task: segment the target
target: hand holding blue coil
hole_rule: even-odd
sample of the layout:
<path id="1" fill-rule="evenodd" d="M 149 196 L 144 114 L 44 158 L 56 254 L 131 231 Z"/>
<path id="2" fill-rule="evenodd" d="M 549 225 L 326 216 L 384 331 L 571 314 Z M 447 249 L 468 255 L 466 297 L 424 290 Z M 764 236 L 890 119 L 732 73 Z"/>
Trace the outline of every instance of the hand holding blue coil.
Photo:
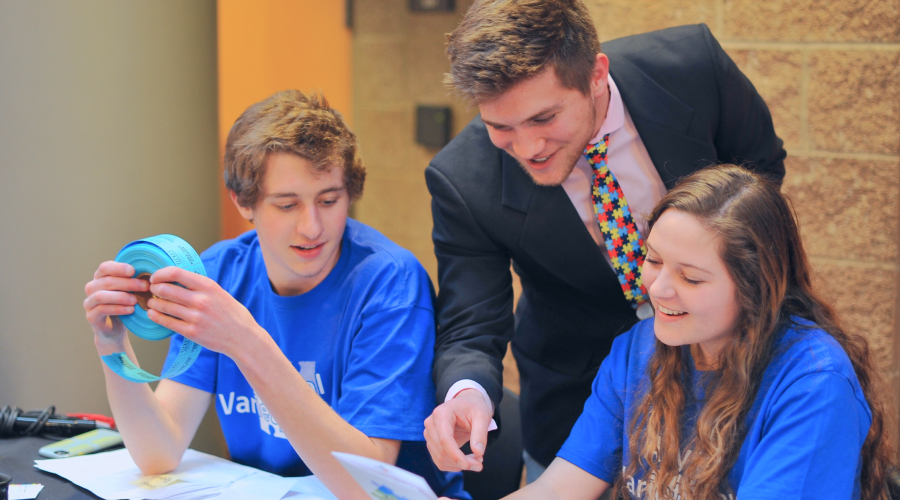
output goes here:
<path id="1" fill-rule="evenodd" d="M 187 242 L 177 236 L 164 234 L 135 241 L 123 247 L 116 257 L 116 261 L 132 265 L 135 270 L 134 278 L 146 279 L 160 268 L 175 266 L 206 277 L 206 271 L 198 254 Z M 115 372 L 124 378 L 133 382 L 150 382 L 173 377 L 182 373 L 194 363 L 202 347 L 186 338 L 178 355 L 173 363 L 164 373 L 157 377 L 137 367 L 124 352 L 102 356 L 103 361 Z M 138 294 L 138 304 L 131 315 L 119 316 L 127 329 L 140 338 L 153 341 L 162 340 L 172 336 L 174 332 L 150 320 L 147 314 L 147 300 L 151 297 L 148 291 L 146 294 Z"/>

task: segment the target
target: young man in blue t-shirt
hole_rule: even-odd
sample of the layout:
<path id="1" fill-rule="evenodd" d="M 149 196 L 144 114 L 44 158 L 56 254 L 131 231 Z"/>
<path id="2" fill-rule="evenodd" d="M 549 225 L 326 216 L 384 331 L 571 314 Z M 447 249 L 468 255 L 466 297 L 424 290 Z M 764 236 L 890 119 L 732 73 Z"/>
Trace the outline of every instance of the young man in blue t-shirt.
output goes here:
<path id="1" fill-rule="evenodd" d="M 423 443 L 423 422 L 434 406 L 431 370 L 435 327 L 430 279 L 414 256 L 372 229 L 347 217 L 350 203 L 361 196 L 365 176 L 353 134 L 322 98 L 285 90 L 252 106 L 238 119 L 229 134 L 225 154 L 225 182 L 240 213 L 255 225 L 255 230 L 213 246 L 201 255 L 209 278 L 174 267 L 160 269 L 148 282 L 132 278 L 135 270 L 127 263 L 103 262 L 86 288 L 85 308 L 100 356 L 122 351 L 135 358 L 119 316 L 132 313 L 137 302 L 132 292 L 152 292 L 147 317 L 174 332 L 166 365 L 171 364 L 185 336 L 205 347 L 194 365 L 182 375 L 161 381 L 154 393 L 149 386 L 126 381 L 104 366 L 109 400 L 120 431 L 132 457 L 144 473 L 156 474 L 175 469 L 213 398 L 233 460 L 286 476 L 314 473 L 338 498 L 367 498 L 329 452 L 341 450 L 396 464 L 426 477 L 437 493 L 467 499 L 459 477 L 436 470 Z"/>

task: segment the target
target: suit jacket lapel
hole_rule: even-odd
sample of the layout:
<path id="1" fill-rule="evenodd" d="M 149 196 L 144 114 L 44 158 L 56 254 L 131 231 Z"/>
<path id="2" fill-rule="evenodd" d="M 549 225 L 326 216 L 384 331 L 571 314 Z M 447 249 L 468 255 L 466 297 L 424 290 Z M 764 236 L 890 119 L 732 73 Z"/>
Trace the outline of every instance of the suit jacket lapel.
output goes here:
<path id="1" fill-rule="evenodd" d="M 702 167 L 715 162 L 716 154 L 713 144 L 692 137 L 687 134 L 693 116 L 694 110 L 660 86 L 632 63 L 623 57 L 608 53 L 610 61 L 610 71 L 622 96 L 623 101 L 648 152 L 661 178 L 668 189 L 672 188 L 679 178 L 686 176 Z M 709 158 L 705 163 L 696 159 Z"/>
<path id="2" fill-rule="evenodd" d="M 519 249 L 524 252 L 549 271 L 572 286 L 589 294 L 596 294 L 597 284 L 616 275 L 605 261 L 600 249 L 591 237 L 562 186 L 550 187 L 537 186 L 511 156 L 503 152 L 502 159 L 503 178 L 502 205 L 526 214 L 519 243 Z"/>

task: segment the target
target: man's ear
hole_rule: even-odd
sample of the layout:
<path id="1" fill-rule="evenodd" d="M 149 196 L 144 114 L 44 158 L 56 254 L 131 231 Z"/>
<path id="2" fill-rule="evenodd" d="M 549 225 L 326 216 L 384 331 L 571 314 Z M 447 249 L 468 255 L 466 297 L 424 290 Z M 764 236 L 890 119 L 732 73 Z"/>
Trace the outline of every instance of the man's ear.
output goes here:
<path id="1" fill-rule="evenodd" d="M 591 75 L 591 90 L 594 97 L 599 97 L 605 94 L 608 90 L 609 60 L 607 56 L 602 53 L 598 53 L 595 57 L 595 62 L 594 69 Z"/>
<path id="2" fill-rule="evenodd" d="M 238 210 L 242 217 L 252 223 L 254 216 L 252 208 L 244 207 L 238 202 L 237 195 L 233 190 L 229 190 L 229 195 L 232 201 Z"/>

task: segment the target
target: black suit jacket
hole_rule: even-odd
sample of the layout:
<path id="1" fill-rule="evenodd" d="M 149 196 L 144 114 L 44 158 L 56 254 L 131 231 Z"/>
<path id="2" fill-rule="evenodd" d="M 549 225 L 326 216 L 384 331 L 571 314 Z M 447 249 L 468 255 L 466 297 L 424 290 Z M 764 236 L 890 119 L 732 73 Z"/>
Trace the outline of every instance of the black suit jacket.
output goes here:
<path id="1" fill-rule="evenodd" d="M 433 239 L 439 268 L 438 331 L 434 374 L 439 402 L 454 382 L 468 378 L 482 384 L 498 408 L 502 392 L 502 361 L 509 339 L 520 371 L 522 424 L 525 449 L 538 461 L 548 465 L 564 442 L 590 393 L 590 385 L 615 336 L 629 329 L 636 321 L 635 313 L 626 301 L 614 273 L 584 225 L 562 187 L 537 187 L 512 157 L 492 145 L 484 124 L 477 117 L 433 159 L 426 171 L 426 182 L 432 195 Z M 720 47 L 705 25 L 673 28 L 607 42 L 603 48 L 610 61 L 610 71 L 643 142 L 666 187 L 671 188 L 679 178 L 715 163 L 747 163 L 780 182 L 784 174 L 782 142 L 775 134 L 768 109 L 754 88 Z M 514 315 L 510 260 L 521 279 L 523 291 Z"/>

